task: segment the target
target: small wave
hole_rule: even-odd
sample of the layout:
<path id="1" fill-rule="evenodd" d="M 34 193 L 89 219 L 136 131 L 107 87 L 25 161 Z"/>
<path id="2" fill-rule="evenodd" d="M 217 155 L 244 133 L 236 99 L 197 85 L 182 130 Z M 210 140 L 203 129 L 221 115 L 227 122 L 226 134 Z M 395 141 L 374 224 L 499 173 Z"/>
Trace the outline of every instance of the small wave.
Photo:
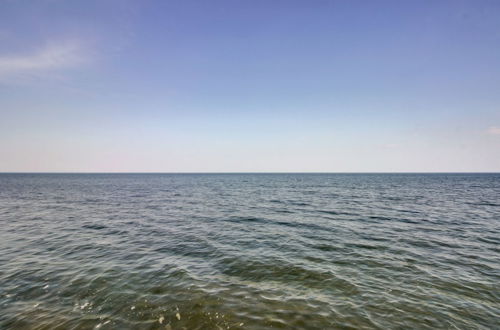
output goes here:
<path id="1" fill-rule="evenodd" d="M 385 250 L 389 247 L 377 245 L 372 245 L 360 243 L 348 243 L 344 246 L 359 249 L 378 250 Z"/>
<path id="2" fill-rule="evenodd" d="M 500 204 L 495 203 L 491 202 L 467 202 L 468 205 L 479 206 L 485 206 L 500 207 Z"/>
<path id="3" fill-rule="evenodd" d="M 280 213 L 291 214 L 296 213 L 287 209 L 277 209 L 272 211 L 275 211 L 273 212 Z"/>
<path id="4" fill-rule="evenodd" d="M 225 221 L 227 221 L 237 223 L 268 223 L 271 221 L 262 218 L 252 217 L 232 217 L 234 218 L 225 219 Z"/>
<path id="5" fill-rule="evenodd" d="M 333 251 L 337 251 L 342 249 L 341 247 L 333 245 L 323 244 L 312 244 L 314 245 L 309 245 L 311 248 L 327 252 Z"/>
<path id="6" fill-rule="evenodd" d="M 90 198 L 86 198 L 84 201 L 84 203 L 96 203 L 103 202 L 103 200 L 102 199 Z"/>
<path id="7" fill-rule="evenodd" d="M 287 284 L 294 283 L 298 285 L 306 287 L 324 289 L 328 288 L 353 293 L 357 291 L 356 285 L 346 280 L 336 277 L 332 272 L 316 270 L 303 267 L 295 264 L 291 264 L 278 260 L 269 260 L 266 262 L 255 260 L 246 260 L 239 258 L 229 257 L 223 259 L 218 266 L 224 275 L 235 276 L 242 279 L 256 282 L 269 281 L 281 282 Z"/>
<path id="8" fill-rule="evenodd" d="M 318 210 L 315 212 L 322 213 L 330 215 L 340 215 L 341 213 L 336 211 L 330 210 Z"/>
<path id="9" fill-rule="evenodd" d="M 389 221 L 394 220 L 393 218 L 381 216 L 370 216 L 367 218 L 375 220 Z"/>
<path id="10" fill-rule="evenodd" d="M 288 203 L 295 206 L 310 206 L 310 204 L 308 203 L 303 202 L 299 202 L 289 201 Z"/>
<path id="11" fill-rule="evenodd" d="M 91 224 L 87 225 L 83 225 L 82 227 L 87 229 L 100 230 L 108 228 L 107 226 L 98 224 Z"/>

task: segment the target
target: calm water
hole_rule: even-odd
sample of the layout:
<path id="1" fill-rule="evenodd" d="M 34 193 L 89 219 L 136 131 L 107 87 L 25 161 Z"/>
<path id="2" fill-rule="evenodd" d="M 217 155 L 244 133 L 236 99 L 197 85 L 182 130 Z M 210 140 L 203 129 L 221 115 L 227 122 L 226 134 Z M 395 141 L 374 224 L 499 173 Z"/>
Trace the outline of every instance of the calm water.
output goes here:
<path id="1" fill-rule="evenodd" d="M 500 329 L 500 174 L 260 174 L 229 174 L 225 175 L 195 174 L 37 174 L 0 174 L 0 329 L 265 329 L 269 328 L 344 329 L 407 329 L 411 328 Z"/>

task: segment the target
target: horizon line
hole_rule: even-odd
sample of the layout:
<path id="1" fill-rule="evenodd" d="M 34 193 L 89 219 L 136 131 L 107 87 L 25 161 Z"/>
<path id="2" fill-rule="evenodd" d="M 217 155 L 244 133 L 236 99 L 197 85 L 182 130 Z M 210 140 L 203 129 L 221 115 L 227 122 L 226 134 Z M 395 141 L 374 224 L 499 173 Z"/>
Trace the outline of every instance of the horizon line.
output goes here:
<path id="1" fill-rule="evenodd" d="M 35 171 L 31 172 L 25 171 L 6 171 L 4 172 L 0 171 L 0 174 L 500 174 L 500 171 L 351 171 L 334 171 L 330 172 L 324 171 L 302 171 L 304 172 L 296 171 L 274 171 L 267 172 L 261 171 L 257 172 L 243 171 L 229 171 L 225 172 L 221 171 L 210 171 L 206 172 L 200 171 L 189 171 L 183 172 L 179 171 L 165 172 L 155 172 L 123 171 L 109 172 L 87 171 Z"/>

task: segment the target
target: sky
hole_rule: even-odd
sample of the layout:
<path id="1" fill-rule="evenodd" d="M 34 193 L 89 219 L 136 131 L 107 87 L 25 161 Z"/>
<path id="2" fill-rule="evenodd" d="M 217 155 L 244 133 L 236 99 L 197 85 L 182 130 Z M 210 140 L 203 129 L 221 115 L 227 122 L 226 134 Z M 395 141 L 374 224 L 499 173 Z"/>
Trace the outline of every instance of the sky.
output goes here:
<path id="1" fill-rule="evenodd" d="M 347 1 L 189 0 L 169 1 L 88 0 L 82 1 L 48 0 L 28 1 L 0 0 L 0 172 L 500 172 L 500 0 Z"/>

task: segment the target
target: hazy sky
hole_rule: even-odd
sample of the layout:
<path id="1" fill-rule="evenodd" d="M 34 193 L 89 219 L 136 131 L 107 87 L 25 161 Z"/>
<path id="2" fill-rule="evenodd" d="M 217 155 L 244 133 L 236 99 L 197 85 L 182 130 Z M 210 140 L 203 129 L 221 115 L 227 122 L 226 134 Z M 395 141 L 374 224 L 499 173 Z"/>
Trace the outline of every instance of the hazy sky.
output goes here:
<path id="1" fill-rule="evenodd" d="M 500 171 L 500 0 L 443 1 L 309 1 L 216 1 L 104 1 L 67 1 L 63 0 L 27 1 L 1 0 L 0 5 L 0 171 L 137 171 L 141 172 L 298 171 Z"/>

